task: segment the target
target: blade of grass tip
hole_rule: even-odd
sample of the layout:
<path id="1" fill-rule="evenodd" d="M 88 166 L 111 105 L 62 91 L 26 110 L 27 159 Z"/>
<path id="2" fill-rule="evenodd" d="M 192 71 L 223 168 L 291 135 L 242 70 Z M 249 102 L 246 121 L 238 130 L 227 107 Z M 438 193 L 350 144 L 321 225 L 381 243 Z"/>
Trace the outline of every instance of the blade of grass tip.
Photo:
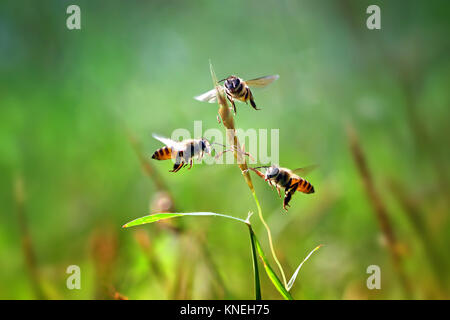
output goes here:
<path id="1" fill-rule="evenodd" d="M 238 221 L 247 224 L 245 220 L 231 216 L 227 215 L 209 212 L 195 212 L 193 213 L 160 213 L 148 215 L 131 221 L 122 226 L 122 228 L 126 228 L 139 225 L 156 222 L 161 220 L 184 216 L 215 216 L 222 217 Z"/>
<path id="2" fill-rule="evenodd" d="M 259 275 L 258 262 L 256 254 L 256 249 L 254 235 L 250 224 L 248 224 L 249 231 L 250 235 L 251 246 L 252 252 L 252 257 L 254 274 L 255 292 L 255 300 L 260 300 L 262 299 L 261 294 L 260 280 Z"/>
<path id="3" fill-rule="evenodd" d="M 209 60 L 210 70 L 210 71 L 212 78 L 214 86 L 217 87 L 218 85 L 217 77 L 216 77 L 212 64 L 211 60 Z"/>
<path id="4" fill-rule="evenodd" d="M 245 159 L 240 152 L 236 151 L 241 149 L 239 141 L 235 131 L 235 127 L 233 115 L 229 108 L 227 100 L 224 93 L 223 87 L 218 84 L 217 79 L 211 61 L 210 62 L 210 68 L 211 76 L 213 83 L 216 89 L 216 94 L 219 107 L 218 111 L 223 124 L 226 129 L 227 133 L 227 139 L 229 143 L 233 148 L 234 157 L 237 161 L 239 167 L 248 186 L 252 192 L 254 192 L 254 188 L 248 169 Z"/>
<path id="5" fill-rule="evenodd" d="M 318 246 L 312 250 L 300 264 L 289 281 L 287 285 L 287 290 L 290 291 L 290 290 L 295 282 L 295 281 L 300 270 L 303 264 L 308 260 L 311 255 L 321 247 L 323 246 L 321 245 Z"/>
<path id="6" fill-rule="evenodd" d="M 284 299 L 289 300 L 293 300 L 293 298 L 289 292 L 288 292 L 283 284 L 277 276 L 270 265 L 265 255 L 255 234 L 249 225 L 252 236 L 252 239 L 256 248 L 257 252 L 261 259 L 266 272 L 269 278 L 272 282 L 277 290 L 282 295 Z"/>

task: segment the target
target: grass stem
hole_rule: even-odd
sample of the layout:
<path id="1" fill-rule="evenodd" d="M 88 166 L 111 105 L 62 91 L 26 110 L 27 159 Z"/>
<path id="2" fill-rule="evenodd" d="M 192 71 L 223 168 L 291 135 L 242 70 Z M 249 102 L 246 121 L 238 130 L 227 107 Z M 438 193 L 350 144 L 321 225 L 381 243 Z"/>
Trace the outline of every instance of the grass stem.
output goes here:
<path id="1" fill-rule="evenodd" d="M 273 258 L 275 261 L 279 269 L 282 276 L 284 286 L 287 288 L 287 283 L 285 274 L 280 262 L 279 261 L 276 254 L 274 247 L 270 228 L 266 222 L 262 214 L 262 210 L 257 196 L 255 192 L 253 191 L 252 193 L 256 203 L 258 211 L 258 215 L 267 232 L 269 244 Z"/>

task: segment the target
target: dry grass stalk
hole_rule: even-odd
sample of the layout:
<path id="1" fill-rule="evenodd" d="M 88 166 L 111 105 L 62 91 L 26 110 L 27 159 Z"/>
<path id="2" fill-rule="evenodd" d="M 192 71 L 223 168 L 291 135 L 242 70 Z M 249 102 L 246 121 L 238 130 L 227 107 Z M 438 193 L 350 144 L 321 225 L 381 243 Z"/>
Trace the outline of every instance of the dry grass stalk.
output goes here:
<path id="1" fill-rule="evenodd" d="M 45 299 L 45 296 L 41 286 L 40 277 L 39 271 L 37 265 L 35 252 L 33 247 L 31 235 L 29 231 L 27 220 L 25 212 L 25 190 L 23 178 L 19 176 L 14 179 L 14 188 L 13 192 L 16 205 L 18 221 L 21 236 L 22 248 L 26 264 L 26 267 L 29 274 L 32 287 L 37 299 Z"/>
<path id="2" fill-rule="evenodd" d="M 234 156 L 237 161 L 238 165 L 245 180 L 252 193 L 258 208 L 258 215 L 267 232 L 270 247 L 272 255 L 278 267 L 283 279 L 284 286 L 287 287 L 287 283 L 284 271 L 274 249 L 271 231 L 262 214 L 262 212 L 252 181 L 244 155 L 237 150 L 242 150 L 238 138 L 237 139 L 233 115 L 225 97 L 224 91 L 223 87 L 219 85 L 211 63 L 210 64 L 210 69 L 214 87 L 216 88 L 216 94 L 219 105 L 219 109 L 218 111 L 223 124 L 226 129 L 228 142 L 233 146 Z"/>
<path id="3" fill-rule="evenodd" d="M 436 246 L 430 233 L 426 226 L 426 222 L 423 218 L 424 214 L 421 212 L 418 201 L 410 196 L 407 195 L 405 190 L 398 181 L 390 180 L 389 185 L 390 189 L 395 197 L 402 207 L 406 215 L 419 237 L 425 250 L 426 255 L 427 255 L 434 272 L 435 282 L 440 291 L 440 298 L 445 297 L 445 289 L 443 285 L 448 279 L 445 263 L 436 249 Z"/>
<path id="4" fill-rule="evenodd" d="M 358 140 L 357 134 L 354 128 L 348 125 L 347 131 L 351 152 L 368 197 L 373 208 L 381 230 L 386 240 L 388 249 L 391 256 L 394 268 L 399 278 L 407 297 L 411 297 L 412 291 L 411 286 L 408 280 L 402 264 L 402 258 L 399 252 L 397 240 L 384 203 L 376 190 L 371 173 L 368 167 L 366 159 Z"/>
<path id="5" fill-rule="evenodd" d="M 96 286 L 95 299 L 103 299 L 114 298 L 113 293 L 116 291 L 111 289 L 114 281 L 114 275 L 116 268 L 116 263 L 118 256 L 118 242 L 117 235 L 114 228 L 108 227 L 100 227 L 94 231 L 90 242 L 91 256 L 94 263 L 95 271 L 95 282 Z"/>

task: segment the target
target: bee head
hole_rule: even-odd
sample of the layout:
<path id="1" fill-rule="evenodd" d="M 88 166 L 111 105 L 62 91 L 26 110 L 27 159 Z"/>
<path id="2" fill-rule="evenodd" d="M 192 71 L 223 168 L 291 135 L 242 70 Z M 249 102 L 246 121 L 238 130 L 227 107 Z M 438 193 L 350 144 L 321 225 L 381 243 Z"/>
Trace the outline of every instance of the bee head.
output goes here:
<path id="1" fill-rule="evenodd" d="M 234 76 L 229 76 L 231 77 L 227 78 L 224 84 L 224 85 L 227 89 L 232 90 L 236 89 L 240 84 L 240 80 L 239 78 Z"/>
<path id="2" fill-rule="evenodd" d="M 210 154 L 211 154 L 211 145 L 209 141 L 207 139 L 203 138 L 200 143 L 201 144 L 201 148 L 205 153 Z"/>
<path id="3" fill-rule="evenodd" d="M 268 179 L 274 178 L 279 172 L 279 168 L 275 166 L 272 166 L 268 168 L 265 174 L 266 181 Z"/>

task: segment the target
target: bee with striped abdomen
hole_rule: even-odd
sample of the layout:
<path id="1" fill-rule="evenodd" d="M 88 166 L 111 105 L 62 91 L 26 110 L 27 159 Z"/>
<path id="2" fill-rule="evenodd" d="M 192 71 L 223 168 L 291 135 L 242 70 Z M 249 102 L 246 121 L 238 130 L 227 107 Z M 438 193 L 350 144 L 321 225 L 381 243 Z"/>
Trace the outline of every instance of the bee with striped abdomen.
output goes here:
<path id="1" fill-rule="evenodd" d="M 198 139 L 189 139 L 178 142 L 170 139 L 153 134 L 153 137 L 165 144 L 165 146 L 155 151 L 152 156 L 152 159 L 163 160 L 174 159 L 174 168 L 169 172 L 178 172 L 183 167 L 189 165 L 188 171 L 192 168 L 194 158 L 202 159 L 205 154 L 212 156 L 213 144 L 219 145 L 225 147 L 224 145 L 215 142 L 211 143 L 206 138 Z M 216 157 L 217 158 L 226 152 L 235 150 L 234 148 L 221 151 Z M 237 151 L 250 157 L 252 157 L 249 154 L 242 150 Z"/>
<path id="2" fill-rule="evenodd" d="M 235 99 L 239 101 L 247 103 L 250 102 L 251 106 L 256 110 L 259 110 L 256 105 L 253 94 L 249 87 L 263 87 L 268 85 L 279 78 L 279 75 L 274 75 L 266 76 L 250 80 L 245 81 L 237 76 L 232 75 L 225 79 L 219 81 L 219 83 L 225 81 L 223 86 L 228 99 L 233 107 L 234 113 L 236 113 L 236 107 L 234 101 Z M 209 91 L 194 98 L 197 100 L 206 102 L 213 103 L 217 101 L 216 92 L 216 88 Z"/>
<path id="3" fill-rule="evenodd" d="M 169 172 L 176 172 L 189 163 L 189 169 L 191 169 L 193 165 L 193 159 L 196 158 L 200 160 L 204 155 L 205 153 L 211 155 L 212 150 L 211 143 L 206 139 L 190 139 L 179 142 L 153 134 L 153 137 L 158 140 L 165 144 L 165 146 L 155 151 L 153 155 L 151 159 L 162 160 L 174 159 L 174 168 Z"/>
<path id="4" fill-rule="evenodd" d="M 272 165 L 273 166 L 266 166 L 251 168 L 249 168 L 266 181 L 267 181 L 272 188 L 275 186 L 280 197 L 281 198 L 280 188 L 284 188 L 285 194 L 283 203 L 283 207 L 287 212 L 289 205 L 291 199 L 293 194 L 297 191 L 304 192 L 302 193 L 310 194 L 315 192 L 314 188 L 311 183 L 297 174 L 298 173 L 306 174 L 315 168 L 317 166 L 311 166 L 303 168 L 300 168 L 293 170 Z M 266 168 L 265 174 L 257 170 L 255 170 L 259 168 Z"/>

